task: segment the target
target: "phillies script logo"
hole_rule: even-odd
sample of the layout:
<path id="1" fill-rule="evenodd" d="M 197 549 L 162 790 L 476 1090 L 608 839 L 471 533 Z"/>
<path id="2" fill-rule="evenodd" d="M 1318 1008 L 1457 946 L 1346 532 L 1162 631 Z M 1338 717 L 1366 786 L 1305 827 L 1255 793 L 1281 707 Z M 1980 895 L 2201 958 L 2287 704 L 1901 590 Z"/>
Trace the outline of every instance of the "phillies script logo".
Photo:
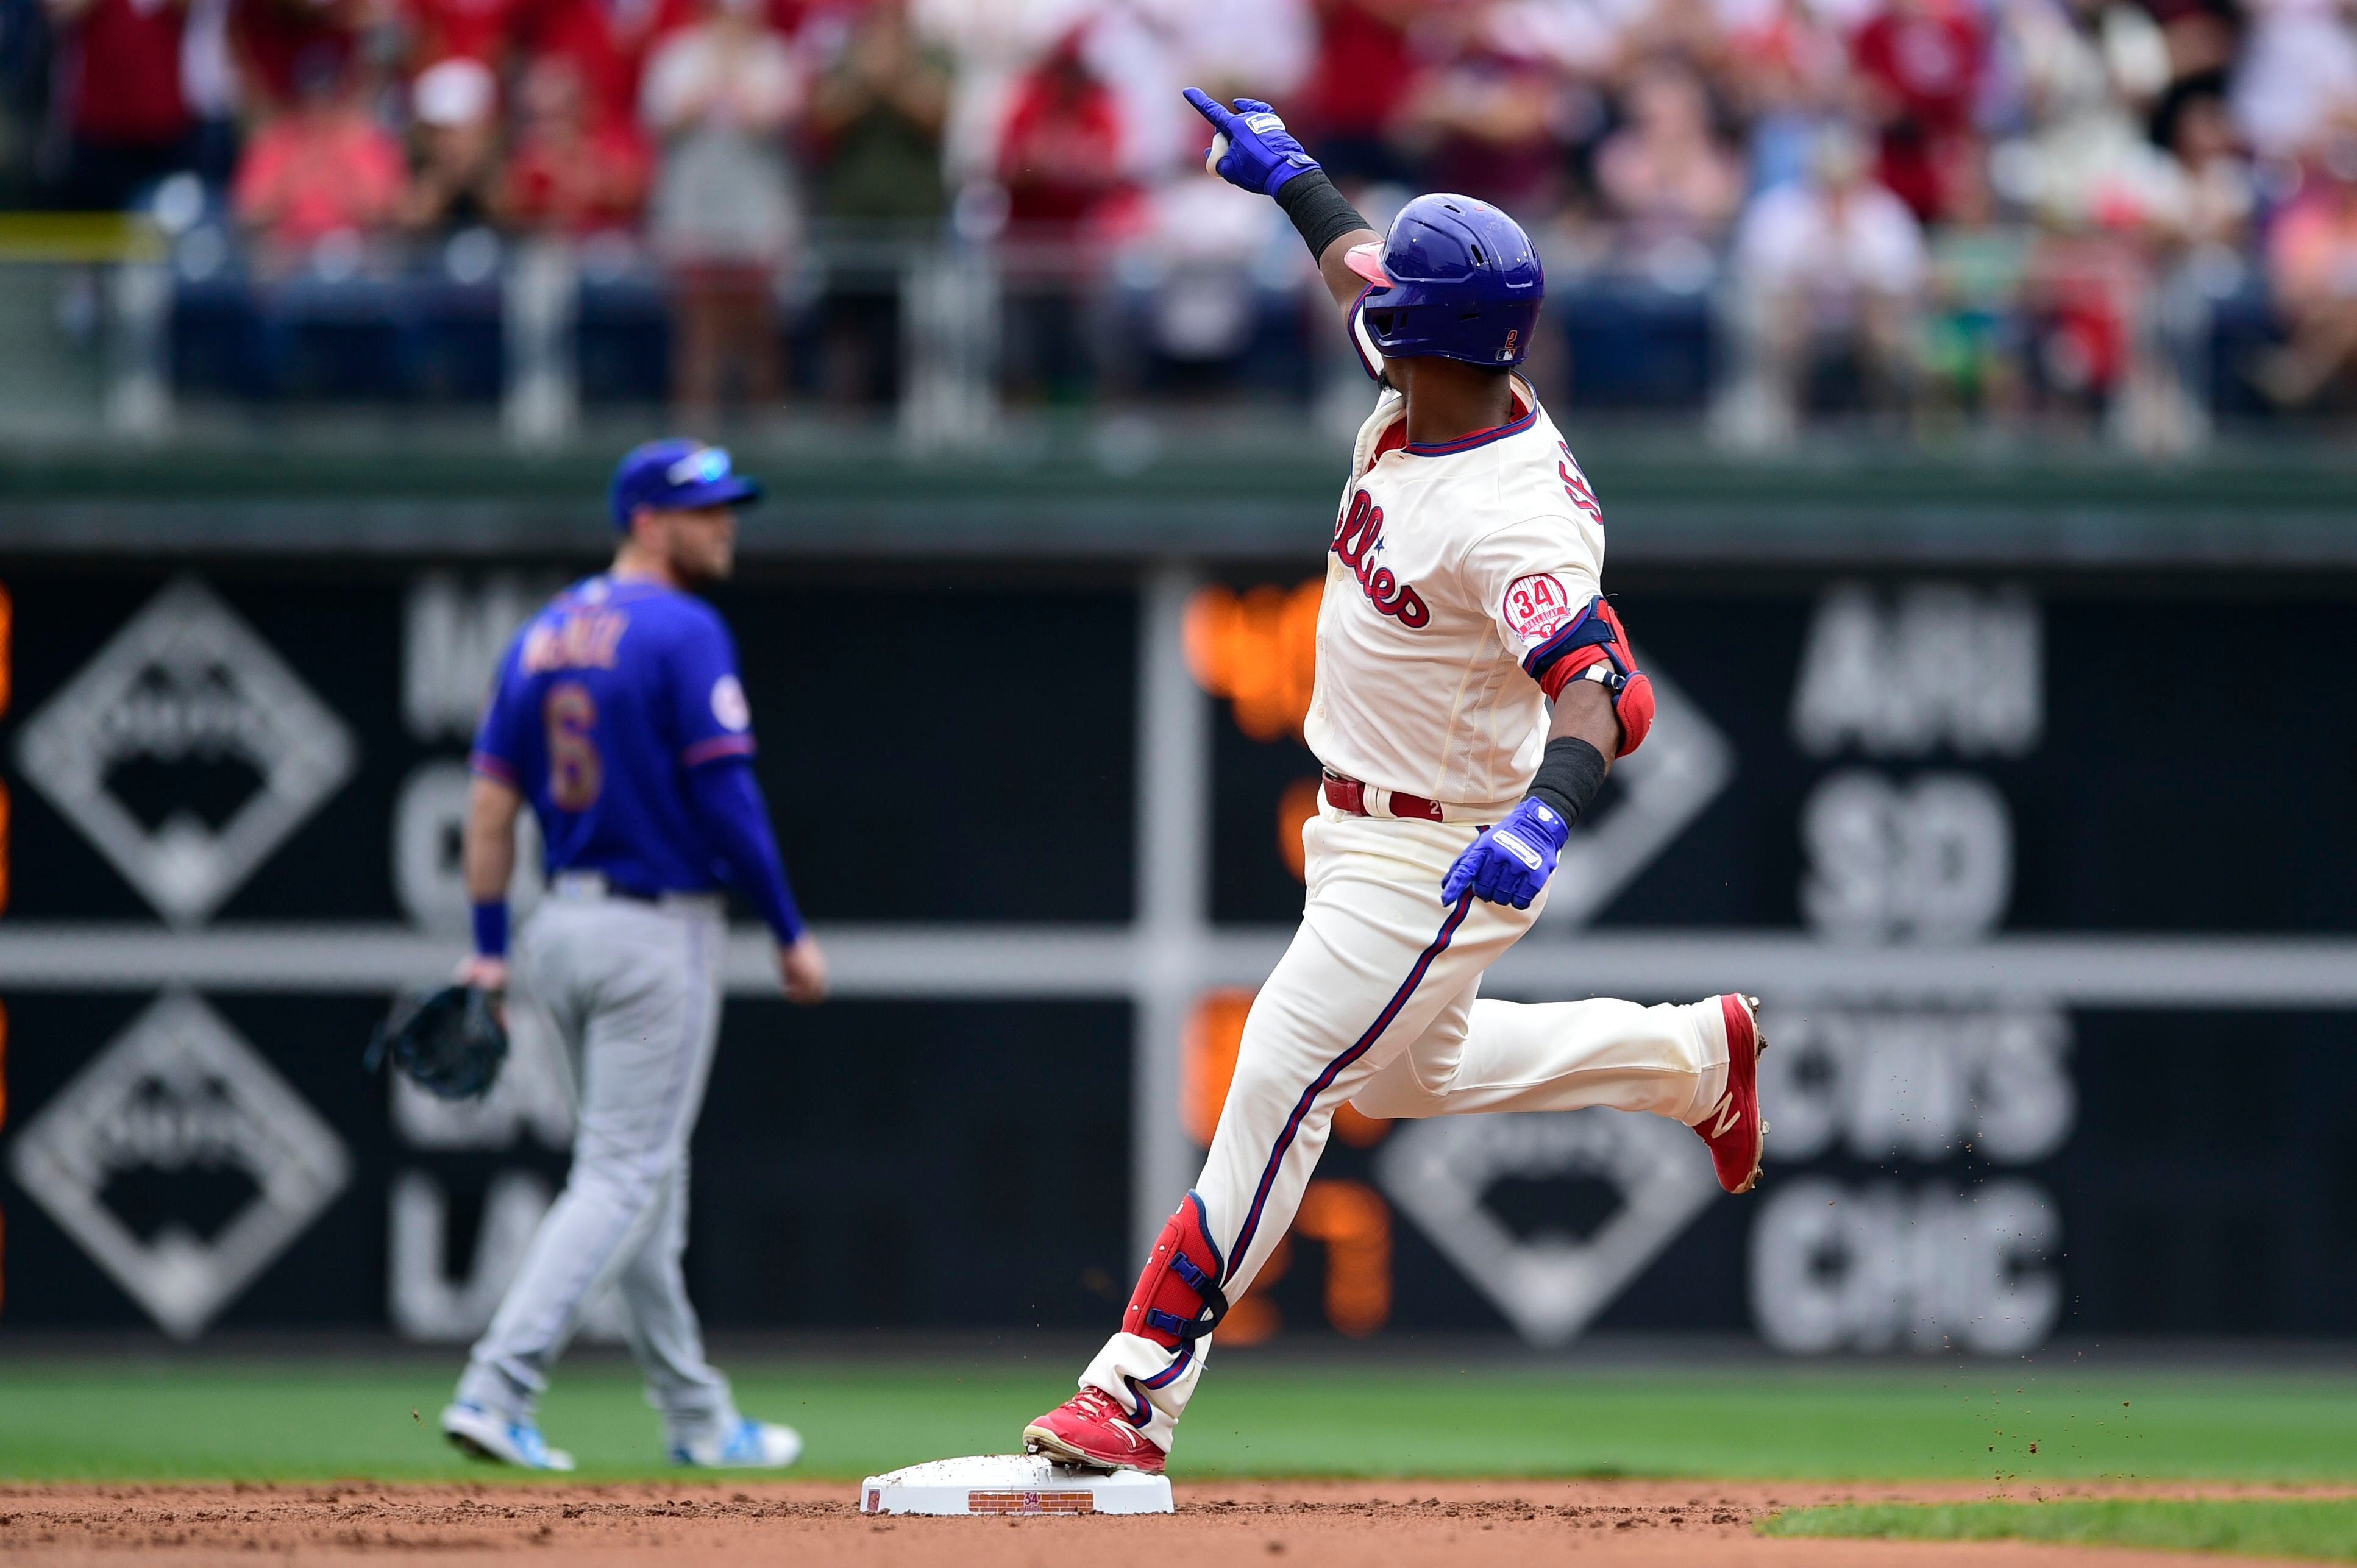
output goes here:
<path id="1" fill-rule="evenodd" d="M 1373 505 L 1363 488 L 1356 492 L 1337 530 L 1331 549 L 1352 571 L 1373 607 L 1412 629 L 1424 628 L 1430 620 L 1429 609 L 1412 586 L 1399 583 L 1389 568 L 1370 565 L 1383 547 L 1381 531 L 1383 514 L 1381 507 Z"/>

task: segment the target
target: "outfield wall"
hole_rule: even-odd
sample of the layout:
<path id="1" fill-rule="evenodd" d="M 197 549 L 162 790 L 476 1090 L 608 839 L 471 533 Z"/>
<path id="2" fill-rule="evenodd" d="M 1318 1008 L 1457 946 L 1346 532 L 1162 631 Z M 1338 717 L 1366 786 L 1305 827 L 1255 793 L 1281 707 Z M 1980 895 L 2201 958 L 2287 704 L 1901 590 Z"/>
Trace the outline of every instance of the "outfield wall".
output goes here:
<path id="1" fill-rule="evenodd" d="M 2357 712 L 2346 696 L 2357 571 L 2323 549 L 2303 569 L 2115 539 L 2094 570 L 2062 550 L 1904 549 L 1905 528 L 1807 559 L 1633 549 L 1612 585 L 1663 697 L 1662 720 L 1560 873 L 1547 916 L 1487 989 L 1523 999 L 1758 989 L 1770 1009 L 1770 1162 L 1759 1195 L 1725 1199 L 1687 1133 L 1609 1112 L 1389 1125 L 1346 1118 L 1281 1265 L 1234 1316 L 1231 1338 L 1492 1329 L 1554 1345 L 1598 1327 L 1752 1332 L 1785 1350 L 2025 1349 L 2058 1334 L 2357 1335 L 2357 1158 L 2341 1120 L 2357 1083 Z M 1286 852 L 1315 767 L 1297 737 L 1316 553 L 1208 547 L 849 553 L 763 546 L 718 598 L 737 629 L 770 793 L 801 894 L 836 956 L 842 998 L 811 1014 L 775 999 L 760 938 L 740 926 L 721 1058 L 697 1144 L 691 1288 L 719 1326 L 1093 1326 L 1124 1298 L 1142 1238 L 1192 1173 L 1251 988 L 1284 945 L 1301 887 Z M 476 1330 L 564 1165 L 564 1070 L 532 1031 L 490 1103 L 455 1112 L 363 1076 L 360 1050 L 392 991 L 444 975 L 465 939 L 455 843 L 473 707 L 506 630 L 586 556 L 582 532 L 500 556 L 374 539 L 368 549 L 17 550 L 0 570 L 12 608 L 0 767 L 8 791 L 0 1329 L 352 1326 L 456 1340 Z"/>

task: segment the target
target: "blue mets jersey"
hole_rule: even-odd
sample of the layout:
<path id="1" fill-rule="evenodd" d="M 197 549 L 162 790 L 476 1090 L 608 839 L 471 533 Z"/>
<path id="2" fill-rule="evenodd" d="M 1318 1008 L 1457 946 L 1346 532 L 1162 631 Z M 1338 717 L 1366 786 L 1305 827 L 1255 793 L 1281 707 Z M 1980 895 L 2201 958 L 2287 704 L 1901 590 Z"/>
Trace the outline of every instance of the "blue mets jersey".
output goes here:
<path id="1" fill-rule="evenodd" d="M 619 887 L 647 892 L 713 890 L 722 886 L 721 864 L 690 799 L 689 772 L 702 766 L 749 756 L 755 747 L 732 639 L 718 613 L 696 597 L 659 583 L 598 575 L 561 593 L 522 629 L 504 655 L 475 744 L 472 768 L 515 789 L 529 800 L 542 826 L 547 873 L 596 870 Z"/>

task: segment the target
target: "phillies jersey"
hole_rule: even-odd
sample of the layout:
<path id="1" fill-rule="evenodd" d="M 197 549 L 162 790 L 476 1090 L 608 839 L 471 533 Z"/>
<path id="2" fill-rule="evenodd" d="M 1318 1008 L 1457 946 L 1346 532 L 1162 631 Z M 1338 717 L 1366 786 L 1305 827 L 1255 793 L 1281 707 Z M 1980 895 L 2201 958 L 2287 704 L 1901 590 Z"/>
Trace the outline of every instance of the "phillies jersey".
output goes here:
<path id="1" fill-rule="evenodd" d="M 722 886 L 715 851 L 687 797 L 688 769 L 752 754 L 754 743 L 732 640 L 718 613 L 699 598 L 659 583 L 597 575 L 558 595 L 521 630 L 503 656 L 473 752 L 473 769 L 514 787 L 531 801 L 542 829 L 548 874 L 596 870 L 619 887 L 644 893 L 716 890 Z"/>
<path id="2" fill-rule="evenodd" d="M 1544 752 L 1549 699 L 1571 673 L 1570 660 L 1545 661 L 1560 634 L 1567 634 L 1598 596 L 1605 545 L 1600 510 L 1577 464 L 1525 381 L 1512 377 L 1512 415 L 1505 424 L 1438 445 L 1407 443 L 1405 398 L 1387 387 L 1360 432 L 1336 521 L 1318 627 L 1315 682 L 1304 738 L 1327 769 L 1380 789 L 1437 800 L 1469 821 L 1501 814 L 1523 796 Z M 1354 310 L 1351 329 L 1372 374 L 1371 345 Z"/>

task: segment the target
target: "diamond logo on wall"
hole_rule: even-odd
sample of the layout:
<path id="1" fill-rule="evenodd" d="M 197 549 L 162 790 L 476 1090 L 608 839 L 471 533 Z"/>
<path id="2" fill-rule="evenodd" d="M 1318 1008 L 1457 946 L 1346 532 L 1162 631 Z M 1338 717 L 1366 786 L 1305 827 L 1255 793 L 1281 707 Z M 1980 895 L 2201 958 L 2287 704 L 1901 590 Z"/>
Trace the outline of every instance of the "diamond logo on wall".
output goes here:
<path id="1" fill-rule="evenodd" d="M 1375 1157 L 1376 1178 L 1394 1202 L 1532 1344 L 1556 1348 L 1574 1340 L 1643 1268 L 1678 1236 L 1720 1191 L 1710 1165 L 1684 1128 L 1662 1118 L 1602 1109 L 1574 1112 L 1440 1118 L 1400 1123 Z M 1610 1194 L 1611 1208 L 1583 1235 L 1554 1230 L 1520 1234 L 1491 1202 L 1500 1183 L 1513 1181 L 1598 1183 Z"/>
<path id="2" fill-rule="evenodd" d="M 216 1014 L 195 997 L 176 992 L 163 996 L 88 1064 L 18 1136 L 10 1154 L 17 1183 L 169 1334 L 193 1338 L 301 1234 L 347 1184 L 350 1160 L 336 1133 Z"/>
<path id="3" fill-rule="evenodd" d="M 1538 923 L 1551 928 L 1585 924 L 1631 882 L 1725 789 L 1734 774 L 1734 748 L 1699 706 L 1663 674 L 1651 671 L 1658 715 L 1644 745 L 1611 768 L 1620 798 L 1574 832 L 1549 882 L 1548 901 Z"/>
<path id="4" fill-rule="evenodd" d="M 168 920 L 183 925 L 205 919 L 351 775 L 357 750 L 347 726 L 308 691 L 282 660 L 203 585 L 185 578 L 166 588 L 27 724 L 16 748 L 19 768 Z"/>

